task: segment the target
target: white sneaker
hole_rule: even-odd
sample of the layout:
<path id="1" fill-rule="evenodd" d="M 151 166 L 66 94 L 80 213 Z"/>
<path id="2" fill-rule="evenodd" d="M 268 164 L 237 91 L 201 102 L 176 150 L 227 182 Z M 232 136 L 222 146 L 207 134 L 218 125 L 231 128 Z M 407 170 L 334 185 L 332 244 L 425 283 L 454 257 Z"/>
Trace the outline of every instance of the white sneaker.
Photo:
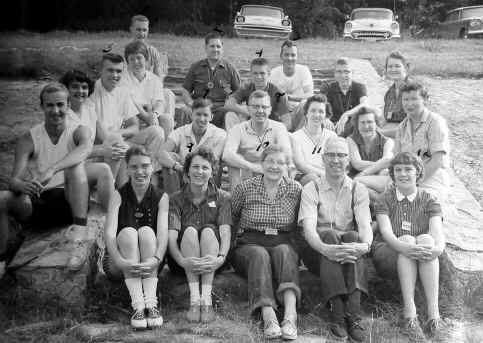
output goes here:
<path id="1" fill-rule="evenodd" d="M 145 309 L 141 309 L 143 310 L 134 310 L 134 312 L 131 318 L 130 323 L 132 328 L 135 329 L 146 329 L 147 327 L 147 322 L 145 314 Z"/>
<path id="2" fill-rule="evenodd" d="M 0 280 L 2 279 L 6 272 L 6 261 L 0 261 Z"/>

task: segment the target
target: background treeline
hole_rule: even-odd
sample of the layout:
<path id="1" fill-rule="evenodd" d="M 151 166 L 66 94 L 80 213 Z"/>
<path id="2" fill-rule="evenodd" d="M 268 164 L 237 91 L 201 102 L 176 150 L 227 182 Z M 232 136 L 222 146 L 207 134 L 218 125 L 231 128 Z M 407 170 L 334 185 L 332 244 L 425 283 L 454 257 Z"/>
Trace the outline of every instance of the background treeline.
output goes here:
<path id="1" fill-rule="evenodd" d="M 53 30 L 79 30 L 94 31 L 127 29 L 130 17 L 137 13 L 145 14 L 151 19 L 152 31 L 188 35 L 202 35 L 217 26 L 225 31 L 228 35 L 232 35 L 232 24 L 235 13 L 244 4 L 265 4 L 283 7 L 294 23 L 294 30 L 299 37 L 320 36 L 330 38 L 338 36 L 343 27 L 344 15 L 349 14 L 352 9 L 360 7 L 382 7 L 395 9 L 400 18 L 403 28 L 407 28 L 411 25 L 428 26 L 442 18 L 447 10 L 462 6 L 483 4 L 483 0 L 440 0 L 436 1 L 424 0 L 38 0 L 18 0 L 9 4 L 9 9 L 4 8 L 0 16 L 0 29 L 4 31 L 21 29 L 43 32 Z"/>

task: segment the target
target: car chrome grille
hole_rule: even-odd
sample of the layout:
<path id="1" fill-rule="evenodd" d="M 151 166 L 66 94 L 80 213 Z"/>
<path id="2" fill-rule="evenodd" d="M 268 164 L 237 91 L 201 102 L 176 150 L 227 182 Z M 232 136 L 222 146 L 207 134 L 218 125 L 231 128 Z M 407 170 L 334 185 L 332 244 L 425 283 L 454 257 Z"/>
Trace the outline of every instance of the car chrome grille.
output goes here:
<path id="1" fill-rule="evenodd" d="M 387 39 L 391 38 L 392 34 L 391 32 L 385 31 L 378 31 L 362 30 L 360 31 L 355 31 L 351 32 L 352 37 L 357 39 L 358 38 L 380 38 Z"/>
<path id="2" fill-rule="evenodd" d="M 255 26 L 243 27 L 237 26 L 239 27 L 234 28 L 239 36 L 248 36 L 271 37 L 278 37 L 283 38 L 287 37 L 290 33 L 289 31 L 261 26 Z"/>

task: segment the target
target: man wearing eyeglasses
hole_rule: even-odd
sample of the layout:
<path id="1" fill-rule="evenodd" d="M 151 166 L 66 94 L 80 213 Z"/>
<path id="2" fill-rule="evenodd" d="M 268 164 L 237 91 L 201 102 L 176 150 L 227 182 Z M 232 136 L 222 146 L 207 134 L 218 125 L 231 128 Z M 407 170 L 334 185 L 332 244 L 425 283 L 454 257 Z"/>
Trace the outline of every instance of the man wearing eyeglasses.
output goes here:
<path id="1" fill-rule="evenodd" d="M 268 118 L 271 112 L 270 96 L 267 92 L 260 90 L 256 90 L 250 96 L 248 100 L 248 109 L 251 119 L 235 125 L 228 133 L 223 155 L 223 160 L 228 164 L 230 172 L 231 187 L 232 189 L 242 181 L 258 174 L 262 174 L 261 157 L 263 150 L 269 146 L 277 144 L 281 146 L 289 157 L 289 170 L 294 169 L 292 159 L 292 154 L 289 136 L 287 129 L 282 123 L 269 119 Z"/>
<path id="2" fill-rule="evenodd" d="M 363 256 L 369 252 L 373 237 L 372 233 L 368 191 L 362 183 L 352 181 L 346 174 L 349 162 L 347 141 L 340 137 L 332 137 L 326 144 L 322 158 L 325 166 L 325 177 L 309 183 L 303 188 L 299 216 L 299 223 L 303 225 L 305 241 L 301 243 L 300 252 L 303 260 L 308 269 L 320 277 L 323 303 L 330 302 L 331 306 L 330 319 L 330 330 L 333 336 L 340 339 L 346 338 L 349 334 L 354 341 L 362 341 L 364 337 L 364 328 L 360 325 L 361 319 L 360 300 L 361 292 L 367 293 L 367 285 L 366 266 Z"/>

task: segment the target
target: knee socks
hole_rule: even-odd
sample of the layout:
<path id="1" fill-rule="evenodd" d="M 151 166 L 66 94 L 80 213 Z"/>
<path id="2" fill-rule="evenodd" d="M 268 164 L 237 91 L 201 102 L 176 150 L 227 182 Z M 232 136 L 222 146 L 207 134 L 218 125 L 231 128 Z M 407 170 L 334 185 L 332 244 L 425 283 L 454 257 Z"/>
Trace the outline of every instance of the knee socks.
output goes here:
<path id="1" fill-rule="evenodd" d="M 147 308 L 156 307 L 158 304 L 157 294 L 156 294 L 158 279 L 157 277 L 151 277 L 147 278 L 143 278 L 142 281 L 142 285 L 144 293 L 144 301 L 145 305 Z"/>
<path id="2" fill-rule="evenodd" d="M 203 305 L 212 305 L 212 285 L 210 284 L 202 284 L 201 287 L 201 300 Z"/>
<path id="3" fill-rule="evenodd" d="M 200 303 L 200 295 L 199 282 L 191 282 L 193 283 L 189 283 L 190 297 L 190 305 L 199 305 Z"/>
<path id="4" fill-rule="evenodd" d="M 143 293 L 143 286 L 141 278 L 126 278 L 125 283 L 129 292 L 131 298 L 131 302 L 133 309 L 138 310 L 143 310 L 145 307 L 145 303 Z"/>

